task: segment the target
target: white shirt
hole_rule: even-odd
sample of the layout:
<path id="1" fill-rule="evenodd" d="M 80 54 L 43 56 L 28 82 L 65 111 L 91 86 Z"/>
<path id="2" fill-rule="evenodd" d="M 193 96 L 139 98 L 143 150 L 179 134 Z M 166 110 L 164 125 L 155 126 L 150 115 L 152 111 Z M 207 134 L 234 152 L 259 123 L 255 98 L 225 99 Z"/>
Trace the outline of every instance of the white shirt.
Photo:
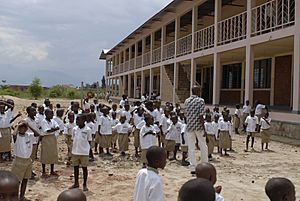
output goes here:
<path id="1" fill-rule="evenodd" d="M 271 123 L 271 118 L 269 117 L 265 119 L 264 117 L 260 119 L 260 125 L 262 130 L 268 129 L 272 126 L 268 125 Z"/>
<path id="2" fill-rule="evenodd" d="M 181 133 L 184 133 L 184 128 L 182 123 L 178 122 L 175 125 L 172 123 L 167 130 L 166 139 L 169 140 L 175 140 L 176 143 L 180 143 L 181 137 Z"/>
<path id="3" fill-rule="evenodd" d="M 90 103 L 85 101 L 84 100 L 83 109 L 85 110 L 90 109 Z"/>
<path id="4" fill-rule="evenodd" d="M 240 109 L 236 109 L 235 111 L 235 115 L 239 118 L 241 117 L 241 113 Z"/>
<path id="5" fill-rule="evenodd" d="M 72 154 L 77 155 L 82 155 L 87 156 L 89 155 L 90 147 L 89 141 L 92 141 L 92 132 L 90 128 L 86 126 L 81 129 L 77 126 L 74 128 L 73 129 L 72 139 L 73 141 Z"/>
<path id="6" fill-rule="evenodd" d="M 136 127 L 138 129 L 140 129 L 147 123 L 143 120 L 137 124 Z"/>
<path id="7" fill-rule="evenodd" d="M 70 123 L 66 123 L 65 127 L 64 128 L 64 132 L 62 132 L 66 135 L 72 136 L 73 129 L 76 125 L 73 121 L 73 123 L 68 122 Z"/>
<path id="8" fill-rule="evenodd" d="M 141 102 L 144 102 L 146 100 L 145 96 L 141 96 Z"/>
<path id="9" fill-rule="evenodd" d="M 43 114 L 37 113 L 35 119 L 37 123 L 37 124 L 39 127 L 40 129 L 41 125 L 42 120 L 46 119 L 45 118 L 45 115 Z"/>
<path id="10" fill-rule="evenodd" d="M 165 134 L 167 131 L 172 122 L 171 121 L 169 117 L 166 117 L 166 116 L 164 113 L 161 117 L 161 119 L 159 125 L 161 126 L 163 134 Z"/>
<path id="11" fill-rule="evenodd" d="M 160 177 L 155 171 L 147 169 L 142 169 L 138 172 L 135 186 L 133 200 L 136 201 L 165 201 L 163 189 L 163 185 Z"/>
<path id="12" fill-rule="evenodd" d="M 56 116 L 55 117 L 54 115 L 53 120 L 56 121 L 59 127 L 59 131 L 62 131 L 60 132 L 64 131 L 64 123 L 62 119 Z"/>
<path id="13" fill-rule="evenodd" d="M 121 107 L 124 108 L 125 102 L 126 101 L 122 99 L 122 101 L 121 99 L 119 105 L 123 106 Z"/>
<path id="14" fill-rule="evenodd" d="M 53 132 L 46 132 L 49 130 L 53 128 L 57 128 L 58 126 L 57 122 L 52 119 L 51 120 L 50 122 L 45 119 L 41 122 L 41 131 L 42 131 L 41 135 L 56 135 L 57 131 Z"/>
<path id="15" fill-rule="evenodd" d="M 101 116 L 97 124 L 98 125 L 100 126 L 100 134 L 105 135 L 111 135 L 112 133 L 112 122 L 110 117 L 108 116 L 104 117 L 106 116 Z"/>
<path id="16" fill-rule="evenodd" d="M 30 119 L 32 118 L 28 117 L 24 119 L 29 125 L 31 127 L 35 130 L 40 133 L 39 127 L 35 119 Z M 37 144 L 39 139 L 39 137 L 34 137 L 34 141 L 33 144 Z M 33 135 L 34 135 L 34 132 L 29 128 L 28 127 L 27 133 L 29 133 Z"/>
<path id="17" fill-rule="evenodd" d="M 123 110 L 120 112 L 120 116 L 126 116 L 126 122 L 129 123 L 132 117 L 131 113 L 130 112 L 130 111 Z"/>
<path id="18" fill-rule="evenodd" d="M 216 138 L 218 138 L 218 133 L 219 123 L 214 121 L 213 120 L 212 125 L 214 132 Z"/>
<path id="19" fill-rule="evenodd" d="M 133 122 L 136 127 L 140 122 L 144 120 L 144 116 L 142 116 L 144 115 L 140 116 L 136 113 L 134 113 L 133 118 Z"/>
<path id="20" fill-rule="evenodd" d="M 17 134 L 17 138 L 15 143 L 14 144 L 14 152 L 17 157 L 24 158 L 26 159 L 31 158 L 30 157 L 32 153 L 32 149 L 34 141 L 35 141 L 34 136 L 33 134 L 26 132 L 24 136 Z"/>
<path id="21" fill-rule="evenodd" d="M 213 122 L 205 122 L 204 125 L 205 130 L 208 135 L 215 135 L 215 128 L 213 124 Z"/>
<path id="22" fill-rule="evenodd" d="M 256 127 L 258 123 L 259 125 L 258 118 L 257 116 L 251 117 L 250 115 L 246 118 L 245 123 L 246 125 L 247 123 L 246 131 L 249 132 L 256 132 Z"/>
<path id="23" fill-rule="evenodd" d="M 251 108 L 251 106 L 250 105 L 246 106 L 248 105 L 244 105 L 243 108 L 243 113 L 246 114 L 250 114 Z"/>
<path id="24" fill-rule="evenodd" d="M 118 116 L 120 112 L 120 110 L 113 111 L 115 110 L 111 109 L 109 112 L 109 115 L 112 119 L 112 113 L 115 112 L 116 114 L 116 116 Z M 100 115 L 101 116 L 104 114 Z"/>
<path id="25" fill-rule="evenodd" d="M 121 124 L 123 123 L 118 123 L 117 125 L 113 127 L 113 130 L 117 131 L 118 134 L 125 134 L 129 133 L 132 129 L 132 127 L 129 123 L 125 122 L 126 123 Z"/>
<path id="26" fill-rule="evenodd" d="M 94 124 L 91 120 L 91 122 L 86 122 L 86 126 L 90 128 L 93 135 L 94 134 L 96 133 L 96 129 L 95 122 Z"/>
<path id="27" fill-rule="evenodd" d="M 224 201 L 224 199 L 220 194 L 216 193 L 215 194 L 215 201 Z"/>
<path id="28" fill-rule="evenodd" d="M 140 141 L 141 149 L 147 149 L 157 144 L 156 133 L 160 132 L 159 131 L 159 128 L 152 125 L 149 126 L 145 125 L 141 128 L 140 133 Z M 144 135 L 149 132 L 155 133 L 153 134 L 155 135 L 150 134 Z"/>
<path id="29" fill-rule="evenodd" d="M 255 115 L 261 115 L 263 109 L 265 109 L 265 105 L 261 104 L 258 104 L 256 107 L 255 111 Z"/>
<path id="30" fill-rule="evenodd" d="M 229 131 L 229 133 L 231 136 L 232 126 L 231 122 L 228 121 L 226 122 L 223 120 L 217 124 L 219 124 L 218 127 L 219 125 L 218 129 L 221 131 Z"/>
<path id="31" fill-rule="evenodd" d="M 11 118 L 9 116 L 7 112 L 3 113 L 5 114 L 0 114 L 0 128 L 9 128 L 10 126 L 10 122 Z"/>

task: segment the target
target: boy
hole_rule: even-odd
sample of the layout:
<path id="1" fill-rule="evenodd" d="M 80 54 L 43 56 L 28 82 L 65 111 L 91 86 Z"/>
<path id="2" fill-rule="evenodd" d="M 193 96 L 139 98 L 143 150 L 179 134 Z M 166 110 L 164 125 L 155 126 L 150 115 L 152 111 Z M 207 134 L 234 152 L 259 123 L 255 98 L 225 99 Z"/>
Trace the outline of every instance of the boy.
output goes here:
<path id="1" fill-rule="evenodd" d="M 16 131 L 17 132 L 15 136 L 14 137 L 14 148 L 15 156 L 16 156 L 12 166 L 12 172 L 16 175 L 18 179 L 21 183 L 20 196 L 20 200 L 27 200 L 25 197 L 25 193 L 27 185 L 28 179 L 30 179 L 32 175 L 32 161 L 30 157 L 31 157 L 33 145 L 35 138 L 33 137 L 38 137 L 39 133 L 26 122 L 24 121 L 18 124 Z M 29 128 L 34 134 L 27 132 Z"/>
<path id="2" fill-rule="evenodd" d="M 106 155 L 111 156 L 113 156 L 112 155 L 109 150 L 110 146 L 111 148 L 112 136 L 112 121 L 110 117 L 109 116 L 109 107 L 108 109 L 105 105 L 102 110 L 103 114 L 104 115 L 100 117 L 98 123 L 97 121 L 98 129 L 98 134 L 99 136 L 96 140 L 95 138 L 95 142 L 99 144 L 99 156 L 103 155 L 104 151 L 103 152 L 103 148 L 106 148 Z"/>
<path id="3" fill-rule="evenodd" d="M 170 112 L 169 108 L 166 108 L 163 115 L 161 115 L 160 123 L 159 124 L 161 130 L 160 134 L 161 133 L 159 140 L 159 147 L 161 144 L 163 148 L 164 147 L 166 132 L 167 134 L 167 130 L 171 124 L 170 116 Z"/>
<path id="4" fill-rule="evenodd" d="M 89 161 L 90 144 L 92 140 L 92 133 L 91 129 L 87 126 L 85 125 L 86 119 L 86 115 L 80 113 L 77 117 L 76 122 L 77 126 L 73 129 L 72 136 L 73 143 L 72 150 L 72 164 L 74 168 L 74 183 L 70 188 L 70 189 L 79 187 L 79 165 L 81 165 L 83 172 L 83 180 L 84 178 L 83 187 L 83 191 L 88 191 L 87 184 L 88 171 L 87 168 Z"/>
<path id="5" fill-rule="evenodd" d="M 112 114 L 113 112 L 117 114 L 115 115 L 119 115 L 120 111 L 116 108 L 118 107 L 117 104 L 113 103 L 115 104 L 112 104 L 112 107 L 110 111 L 109 110 L 109 115 L 112 119 Z"/>
<path id="6" fill-rule="evenodd" d="M 178 121 L 179 122 L 182 124 L 182 132 L 184 133 L 181 133 L 180 138 L 181 148 L 182 154 L 182 158 L 181 165 L 184 166 L 189 166 L 190 163 L 187 161 L 186 161 L 188 154 L 188 148 L 187 135 L 185 131 L 186 129 L 186 118 L 184 114 L 184 112 L 180 112 L 179 114 Z"/>
<path id="7" fill-rule="evenodd" d="M 142 169 L 138 172 L 136 181 L 135 186 L 133 200 L 136 201 L 165 201 L 162 182 L 160 177 L 158 174 L 158 168 L 164 169 L 164 168 L 166 164 L 166 154 L 163 148 L 161 148 L 157 146 L 153 146 L 148 149 L 146 157 L 148 162 L 148 169 L 144 168 Z"/>
<path id="8" fill-rule="evenodd" d="M 63 133 L 64 129 L 64 125 L 63 118 L 64 110 L 59 108 L 58 110 L 57 108 L 56 114 L 57 115 L 53 117 L 53 120 L 56 121 L 59 127 L 59 132 L 56 133 L 58 138 L 58 135 Z"/>
<path id="9" fill-rule="evenodd" d="M 201 178 L 209 180 L 212 184 L 212 185 L 216 185 L 215 184 L 217 180 L 217 173 L 215 168 L 212 164 L 204 162 L 197 165 L 195 170 L 196 176 L 197 178 Z M 220 186 L 216 186 L 215 188 L 216 194 L 215 192 L 216 198 L 215 196 L 215 201 L 224 201 L 224 199 L 220 194 L 222 187 Z"/>
<path id="10" fill-rule="evenodd" d="M 239 131 L 238 130 L 240 126 L 240 120 L 241 116 L 240 105 L 238 104 L 237 103 L 234 115 L 234 124 L 235 134 L 239 134 Z"/>
<path id="11" fill-rule="evenodd" d="M 219 123 L 219 128 L 218 126 L 219 131 L 219 135 L 218 136 L 219 140 L 220 154 L 222 157 L 223 153 L 222 151 L 224 150 L 224 154 L 225 156 L 229 156 L 227 153 L 227 149 L 230 149 L 231 147 L 231 132 L 232 126 L 230 121 L 229 120 L 229 116 L 227 112 L 225 112 L 223 116 L 223 121 L 222 119 Z"/>
<path id="12" fill-rule="evenodd" d="M 242 119 L 243 129 L 244 133 L 246 131 L 246 127 L 245 127 L 244 123 L 246 119 L 249 115 L 251 110 L 251 108 L 249 100 L 246 100 L 245 105 L 243 107 L 243 112 Z"/>
<path id="13" fill-rule="evenodd" d="M 179 191 L 178 196 L 178 201 L 215 201 L 215 191 L 212 184 L 209 180 L 201 178 L 196 178 L 198 179 L 194 179 L 190 180 L 184 184 L 183 185 Z"/>
<path id="14" fill-rule="evenodd" d="M 251 147 L 253 151 L 254 149 L 254 140 L 255 134 L 258 130 L 259 122 L 258 123 L 258 118 L 259 117 L 255 116 L 255 111 L 251 109 L 250 114 L 246 119 L 244 123 L 245 123 L 247 135 L 246 142 L 246 147 L 245 152 L 249 151 L 248 150 L 248 147 L 250 139 L 251 136 Z"/>
<path id="15" fill-rule="evenodd" d="M 219 126 L 219 120 L 220 116 L 216 114 L 214 116 L 214 122 L 213 120 L 212 124 L 215 134 L 215 145 L 218 149 L 218 153 L 220 153 L 219 142 L 218 130 Z"/>
<path id="16" fill-rule="evenodd" d="M 115 126 L 112 129 L 116 131 L 117 131 L 118 135 L 118 141 L 119 151 L 121 152 L 121 156 L 125 156 L 125 151 L 128 151 L 128 136 L 132 130 L 132 126 L 127 122 L 126 121 L 126 116 L 123 114 L 121 114 L 120 118 L 120 122 Z"/>
<path id="17" fill-rule="evenodd" d="M 262 117 L 260 121 L 261 134 L 261 138 L 262 152 L 264 149 L 264 144 L 266 144 L 265 149 L 268 150 L 268 144 L 270 143 L 271 131 L 270 133 L 271 121 L 271 117 L 270 119 L 269 114 L 267 111 L 264 115 L 264 117 Z"/>
<path id="18" fill-rule="evenodd" d="M 113 130 L 112 133 L 112 147 L 114 152 L 116 152 L 116 145 L 118 138 L 118 132 L 115 130 Z M 119 120 L 117 118 L 117 114 L 116 112 L 112 112 L 111 114 L 112 122 L 112 127 L 116 126 L 119 122 Z"/>
<path id="19" fill-rule="evenodd" d="M 216 139 L 215 135 L 216 133 L 215 128 L 211 120 L 211 116 L 212 115 L 208 114 L 206 116 L 206 122 L 204 124 L 204 131 L 206 138 L 208 149 L 208 157 L 209 161 L 212 161 L 212 155 L 214 148 Z"/>
<path id="20" fill-rule="evenodd" d="M 85 201 L 87 200 L 86 196 L 81 190 L 77 189 L 68 189 L 70 190 L 66 190 L 61 193 L 60 194 L 57 199 L 57 201 Z"/>
<path id="21" fill-rule="evenodd" d="M 279 178 L 273 178 L 268 181 L 265 187 L 265 191 L 270 200 L 271 201 L 296 201 L 296 196 L 295 187 L 294 185 L 289 179 L 285 178 L 281 178 L 277 177 Z"/>
<path id="22" fill-rule="evenodd" d="M 139 137 L 140 130 L 137 126 L 138 124 L 144 120 L 144 115 L 143 117 L 144 112 L 143 108 L 139 107 L 138 109 L 137 107 L 137 112 L 133 114 L 133 117 L 134 129 L 135 127 L 134 132 L 134 141 L 135 153 L 135 157 L 139 157 L 138 150 L 140 147 L 140 135 Z"/>
<path id="23" fill-rule="evenodd" d="M 59 129 L 59 127 L 57 123 L 53 119 L 53 111 L 49 109 L 46 109 L 45 114 L 45 118 L 41 123 L 42 136 L 41 155 L 40 160 L 41 158 L 42 168 L 42 178 L 47 178 L 48 176 L 46 173 L 46 164 L 50 164 L 51 168 L 50 175 L 55 176 L 59 176 L 54 170 L 54 164 L 58 163 L 58 156 L 57 141 L 56 134 Z"/>
<path id="24" fill-rule="evenodd" d="M 155 146 L 156 144 L 156 136 L 159 131 L 159 128 L 154 126 L 154 121 L 153 117 L 149 114 L 146 114 L 145 117 L 145 125 L 142 126 L 140 130 L 140 143 L 142 151 L 141 161 L 143 162 L 143 167 L 146 167 L 147 162 L 147 158 L 146 157 L 147 151 L 151 146 Z"/>
<path id="25" fill-rule="evenodd" d="M 90 128 L 92 133 L 92 142 L 93 140 L 93 136 L 95 136 L 96 130 L 96 126 L 94 122 L 94 118 L 93 113 L 90 113 L 86 114 L 86 126 Z M 91 143 L 89 155 L 89 161 L 92 162 L 95 160 L 94 157 L 92 149 L 92 143 Z"/>
<path id="26" fill-rule="evenodd" d="M 3 170 L 0 170 L 0 200 L 15 201 L 19 201 L 19 181 L 17 177 L 11 172 Z"/>
<path id="27" fill-rule="evenodd" d="M 73 144 L 72 140 L 72 136 L 73 128 L 76 126 L 74 122 L 75 118 L 75 116 L 73 112 L 71 110 L 68 114 L 68 116 L 69 122 L 65 124 L 64 131 L 65 138 L 65 142 L 67 146 L 67 156 L 68 160 L 67 160 L 66 164 L 68 167 L 71 163 L 72 151 L 72 144 Z"/>

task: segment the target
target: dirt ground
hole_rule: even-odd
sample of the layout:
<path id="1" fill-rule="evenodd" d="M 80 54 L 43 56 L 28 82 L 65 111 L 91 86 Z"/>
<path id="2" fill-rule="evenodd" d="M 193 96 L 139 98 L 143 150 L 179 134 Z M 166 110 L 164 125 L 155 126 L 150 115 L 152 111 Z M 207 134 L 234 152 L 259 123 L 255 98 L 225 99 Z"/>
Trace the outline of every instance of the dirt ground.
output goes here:
<path id="1" fill-rule="evenodd" d="M 225 200 L 234 201 L 264 201 L 268 200 L 264 192 L 264 186 L 268 179 L 272 177 L 285 177 L 290 178 L 296 187 L 296 192 L 300 193 L 300 174 L 299 170 L 300 162 L 300 147 L 285 144 L 277 142 L 271 142 L 270 147 L 271 151 L 260 152 L 260 138 L 256 139 L 255 149 L 258 151 L 244 153 L 245 141 L 245 135 L 235 135 L 233 145 L 235 152 L 231 152 L 229 157 L 221 157 L 214 153 L 215 160 L 212 163 L 217 167 L 218 177 L 217 185 L 222 185 L 223 189 L 221 193 Z M 104 159 L 96 156 L 96 161 L 90 164 L 89 169 L 88 186 L 90 191 L 86 193 L 89 201 L 128 201 L 132 200 L 135 177 L 141 165 L 134 156 L 133 144 L 133 137 L 130 143 L 130 150 L 128 154 L 125 158 L 120 157 L 119 153 L 115 153 L 112 159 Z M 57 199 L 58 194 L 72 185 L 72 167 L 67 167 L 64 163 L 67 148 L 63 141 L 63 136 L 59 136 L 59 155 L 60 163 L 55 167 L 60 176 L 58 178 L 40 179 L 41 166 L 38 161 L 34 162 L 34 171 L 38 174 L 38 178 L 29 182 L 26 194 L 28 198 L 37 201 L 53 201 Z M 164 190 L 167 201 L 173 201 L 177 200 L 178 191 L 183 183 L 192 178 L 189 169 L 181 166 L 178 161 L 168 161 L 166 168 L 160 172 L 164 185 Z M 16 111 L 22 110 L 25 118 L 24 108 L 33 101 L 14 98 L 16 105 Z M 60 103 L 65 107 L 69 105 L 70 100 L 53 100 L 54 104 Z M 0 164 L 0 169 L 10 170 L 12 164 L 7 162 Z M 197 156 L 201 155 L 197 150 Z M 180 152 L 178 158 L 182 157 Z M 82 183 L 82 172 L 80 181 Z M 40 100 L 35 102 L 41 103 Z"/>

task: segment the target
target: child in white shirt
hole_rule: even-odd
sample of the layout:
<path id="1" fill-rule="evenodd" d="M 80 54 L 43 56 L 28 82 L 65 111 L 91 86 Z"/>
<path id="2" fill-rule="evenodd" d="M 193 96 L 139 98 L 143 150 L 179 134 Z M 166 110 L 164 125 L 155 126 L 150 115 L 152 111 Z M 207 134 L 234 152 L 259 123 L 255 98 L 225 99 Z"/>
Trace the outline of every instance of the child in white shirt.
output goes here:
<path id="1" fill-rule="evenodd" d="M 270 143 L 271 131 L 270 133 L 271 123 L 271 118 L 269 117 L 269 113 L 267 112 L 263 115 L 265 116 L 260 119 L 260 125 L 261 139 L 262 151 L 264 148 L 264 144 L 266 144 L 265 149 L 268 150 L 268 144 Z"/>
<path id="2" fill-rule="evenodd" d="M 68 116 L 69 122 L 65 124 L 64 131 L 65 138 L 65 142 L 67 146 L 67 157 L 68 159 L 66 163 L 67 166 L 71 164 L 72 152 L 72 147 L 73 143 L 72 140 L 72 136 L 73 128 L 77 125 L 74 123 L 75 117 L 75 116 L 73 112 L 72 111 L 68 113 Z"/>
<path id="3" fill-rule="evenodd" d="M 219 142 L 218 130 L 219 126 L 219 120 L 220 116 L 217 114 L 215 114 L 214 117 L 214 122 L 213 120 L 212 125 L 214 130 L 215 136 L 215 147 L 217 147 L 218 151 L 218 153 L 220 153 Z"/>
<path id="4" fill-rule="evenodd" d="M 204 124 L 204 130 L 206 138 L 206 140 L 208 148 L 208 158 L 211 162 L 212 160 L 212 155 L 214 148 L 216 139 L 215 134 L 215 130 L 213 122 L 211 120 L 211 116 L 212 115 L 208 114 L 206 116 L 206 122 Z"/>
<path id="5" fill-rule="evenodd" d="M 118 132 L 115 130 L 113 130 L 112 133 L 112 147 L 116 153 L 115 149 L 116 151 L 116 145 L 118 138 Z M 111 114 L 112 122 L 112 127 L 116 126 L 119 122 L 119 120 L 117 118 L 117 114 L 116 112 L 112 112 Z"/>
<path id="6" fill-rule="evenodd" d="M 105 152 L 103 150 L 105 147 L 106 151 L 106 155 L 111 156 L 113 156 L 112 155 L 109 150 L 110 146 L 111 148 L 112 138 L 112 120 L 109 116 L 109 108 L 108 108 L 105 106 L 102 108 L 103 116 L 101 116 L 98 122 L 97 122 L 99 134 L 100 136 L 99 141 L 95 142 L 99 144 L 99 155 L 101 155 Z"/>
<path id="7" fill-rule="evenodd" d="M 63 118 L 64 110 L 62 109 L 57 109 L 56 114 L 57 115 L 53 117 L 53 120 L 56 121 L 59 127 L 59 132 L 56 133 L 57 136 L 55 137 L 58 137 L 58 135 L 63 133 L 64 129 L 64 125 Z"/>
<path id="8" fill-rule="evenodd" d="M 224 154 L 225 156 L 229 156 L 227 153 L 227 149 L 230 149 L 231 145 L 231 135 L 232 125 L 230 121 L 229 120 L 229 116 L 227 112 L 225 112 L 223 116 L 223 121 L 222 119 L 219 123 L 219 140 L 220 152 L 221 156 L 223 155 L 222 151 L 224 150 Z"/>
<path id="9" fill-rule="evenodd" d="M 92 149 L 92 144 L 96 131 L 96 126 L 94 122 L 94 116 L 92 116 L 96 113 L 89 113 L 87 114 L 86 115 L 86 126 L 90 128 L 91 130 L 92 135 L 92 139 L 90 151 L 89 156 L 89 161 L 92 162 L 94 161 L 94 157 Z"/>
<path id="10" fill-rule="evenodd" d="M 121 152 L 121 156 L 125 156 L 125 151 L 128 151 L 128 136 L 129 134 L 132 130 L 132 126 L 127 122 L 126 121 L 126 116 L 121 114 L 120 121 L 117 125 L 113 127 L 113 130 L 117 131 L 118 135 L 118 141 L 119 151 Z"/>
<path id="11" fill-rule="evenodd" d="M 139 107 L 138 109 L 137 107 L 137 112 L 133 114 L 134 133 L 134 139 L 135 155 L 137 157 L 139 157 L 138 150 L 140 147 L 140 138 L 139 134 L 140 132 L 140 128 L 138 128 L 139 123 L 143 121 L 144 121 L 144 112 L 143 108 Z"/>
<path id="12" fill-rule="evenodd" d="M 168 129 L 171 124 L 170 116 L 170 112 L 169 108 L 166 108 L 164 111 L 164 113 L 161 117 L 159 125 L 161 130 L 159 138 L 159 147 L 161 144 L 163 148 L 164 146 L 166 134 Z"/>
<path id="13" fill-rule="evenodd" d="M 85 125 L 86 119 L 86 115 L 84 114 L 79 114 L 77 117 L 76 122 L 77 126 L 73 128 L 72 137 L 73 142 L 72 151 L 72 164 L 74 167 L 74 184 L 69 188 L 78 188 L 79 186 L 79 165 L 81 165 L 83 172 L 83 180 L 84 178 L 83 187 L 83 191 L 88 191 L 87 184 L 88 171 L 87 168 L 89 161 L 90 146 L 92 139 L 92 131 L 89 127 Z"/>
<path id="14" fill-rule="evenodd" d="M 144 168 L 139 171 L 137 175 L 135 186 L 134 190 L 133 201 L 164 201 L 165 199 L 164 193 L 163 190 L 163 185 L 160 177 L 158 174 L 158 168 L 164 169 L 164 168 L 166 164 L 166 154 L 163 148 L 162 148 L 155 146 L 151 146 L 153 147 L 149 147 L 146 157 L 146 158 L 148 162 L 148 168 Z"/>
<path id="15" fill-rule="evenodd" d="M 255 112 L 256 111 L 252 110 L 250 111 L 250 115 L 246 118 L 245 123 L 247 135 L 246 142 L 246 147 L 245 152 L 249 151 L 248 150 L 248 147 L 250 139 L 251 136 L 251 145 L 252 151 L 254 148 L 254 142 L 255 134 L 258 130 L 259 123 L 258 118 L 259 117 L 255 116 Z"/>
<path id="16" fill-rule="evenodd" d="M 240 109 L 240 105 L 238 104 L 237 103 L 234 115 L 234 124 L 235 134 L 239 134 L 238 130 L 240 126 L 241 113 Z"/>

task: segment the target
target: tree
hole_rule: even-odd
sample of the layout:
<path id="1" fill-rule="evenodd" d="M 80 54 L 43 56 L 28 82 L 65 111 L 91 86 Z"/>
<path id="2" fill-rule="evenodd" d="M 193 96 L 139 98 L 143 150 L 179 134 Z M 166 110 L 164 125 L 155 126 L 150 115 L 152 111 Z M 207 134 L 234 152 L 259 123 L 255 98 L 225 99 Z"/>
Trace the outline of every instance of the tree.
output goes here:
<path id="1" fill-rule="evenodd" d="M 101 81 L 102 83 L 101 88 L 105 88 L 106 86 L 106 82 L 104 74 Z"/>
<path id="2" fill-rule="evenodd" d="M 29 87 L 29 91 L 31 94 L 35 99 L 39 98 L 42 94 L 43 88 L 41 85 L 40 79 L 36 77 L 34 77 L 32 81 L 32 82 Z"/>

